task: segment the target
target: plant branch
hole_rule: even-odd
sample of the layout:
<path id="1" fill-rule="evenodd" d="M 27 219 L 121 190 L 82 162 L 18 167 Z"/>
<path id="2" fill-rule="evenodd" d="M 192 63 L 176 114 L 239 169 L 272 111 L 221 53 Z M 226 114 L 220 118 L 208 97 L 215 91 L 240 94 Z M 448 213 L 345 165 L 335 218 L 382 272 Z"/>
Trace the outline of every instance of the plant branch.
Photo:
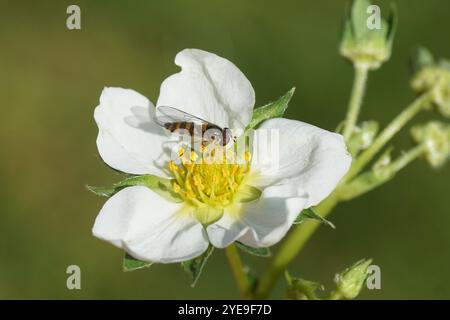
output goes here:
<path id="1" fill-rule="evenodd" d="M 347 113 L 345 122 L 344 126 L 343 135 L 346 141 L 348 141 L 352 134 L 356 125 L 363 99 L 367 80 L 368 76 L 368 66 L 364 64 L 355 64 L 354 67 L 355 73 L 354 80 Z"/>
<path id="2" fill-rule="evenodd" d="M 423 109 L 430 99 L 430 93 L 424 93 L 411 104 L 392 121 L 379 135 L 375 140 L 373 144 L 358 157 L 343 180 L 342 183 L 349 181 L 357 175 L 373 158 L 383 147 L 388 142 L 416 115 Z"/>
<path id="3" fill-rule="evenodd" d="M 401 170 L 424 153 L 425 151 L 425 145 L 421 144 L 404 153 L 393 162 L 378 169 L 373 169 L 360 175 L 348 183 L 342 186 L 339 190 L 339 201 L 347 201 L 360 196 L 372 190 L 389 181 Z"/>
<path id="4" fill-rule="evenodd" d="M 241 297 L 245 298 L 249 296 L 250 285 L 246 274 L 244 270 L 244 266 L 243 265 L 237 249 L 235 245 L 232 244 L 225 248 L 225 252 L 236 281 L 240 291 Z"/>

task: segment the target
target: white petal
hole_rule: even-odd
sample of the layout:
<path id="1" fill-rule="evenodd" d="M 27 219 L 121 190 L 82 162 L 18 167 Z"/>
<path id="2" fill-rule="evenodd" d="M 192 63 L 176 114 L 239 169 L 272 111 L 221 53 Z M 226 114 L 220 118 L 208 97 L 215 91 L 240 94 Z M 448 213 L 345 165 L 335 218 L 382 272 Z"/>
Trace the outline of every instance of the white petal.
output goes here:
<path id="1" fill-rule="evenodd" d="M 226 247 L 244 234 L 249 229 L 246 225 L 229 212 L 225 211 L 224 214 L 220 220 L 208 226 L 207 229 L 209 240 L 211 244 L 218 248 L 222 248 Z"/>
<path id="2" fill-rule="evenodd" d="M 274 136 L 275 140 L 269 143 L 263 139 L 256 139 L 253 152 L 255 161 L 254 168 L 260 172 L 259 180 L 254 184 L 261 187 L 276 184 L 284 184 L 289 183 L 297 186 L 299 194 L 304 193 L 308 198 L 307 207 L 316 205 L 330 194 L 348 170 L 351 164 L 351 157 L 347 150 L 342 136 L 299 121 L 277 118 L 264 122 L 255 133 L 257 137 L 265 132 L 277 132 Z"/>
<path id="3" fill-rule="evenodd" d="M 153 174 L 167 178 L 167 174 L 164 170 L 164 165 L 168 160 L 170 155 L 169 151 L 163 149 L 164 143 L 167 139 L 167 134 L 164 129 L 151 120 L 151 115 L 155 113 L 153 104 L 144 96 L 130 89 L 114 88 L 104 88 L 100 98 L 100 104 L 95 110 L 94 117 L 99 129 L 97 141 L 97 147 L 102 158 L 109 166 L 120 171 L 133 174 Z"/>
<path id="4" fill-rule="evenodd" d="M 247 245 L 254 247 L 264 247 L 273 245 L 283 238 L 291 226 L 296 217 L 305 207 L 307 199 L 298 195 L 296 187 L 292 185 L 281 185 L 266 188 L 262 193 L 259 199 L 250 203 L 242 204 L 239 209 L 240 213 L 237 215 L 229 212 L 225 212 L 224 216 L 218 221 L 207 228 L 209 239 L 214 246 L 222 248 L 237 240 Z"/>
<path id="5" fill-rule="evenodd" d="M 151 190 L 142 186 L 134 186 L 122 190 L 110 198 L 104 205 L 96 219 L 93 229 L 94 236 L 111 243 L 125 250 L 134 257 L 146 261 L 165 263 L 178 262 L 194 258 L 204 252 L 209 245 L 204 227 L 194 219 L 190 213 L 183 210 L 181 204 L 168 201 Z"/>
<path id="6" fill-rule="evenodd" d="M 157 106 L 168 106 L 175 107 L 186 112 L 223 127 L 227 127 L 233 130 L 244 129 L 251 119 L 255 100 L 255 95 L 251 84 L 242 72 L 231 62 L 212 53 L 196 49 L 186 49 L 176 54 L 175 63 L 182 68 L 180 72 L 169 77 L 162 83 Z"/>

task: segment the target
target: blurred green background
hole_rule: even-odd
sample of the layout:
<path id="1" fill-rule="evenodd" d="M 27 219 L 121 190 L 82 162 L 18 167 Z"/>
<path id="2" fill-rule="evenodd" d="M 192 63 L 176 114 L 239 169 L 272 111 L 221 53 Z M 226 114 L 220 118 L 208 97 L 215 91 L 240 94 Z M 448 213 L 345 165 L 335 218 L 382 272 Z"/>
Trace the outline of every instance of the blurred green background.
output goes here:
<path id="1" fill-rule="evenodd" d="M 234 62 L 247 76 L 255 88 L 258 106 L 278 97 L 294 86 L 298 88 L 286 116 L 333 130 L 344 116 L 352 80 L 352 68 L 337 53 L 341 22 L 347 0 L 237 1 L 9 1 L 1 0 L 0 39 L 1 142 L 0 171 L 0 298 L 140 298 L 236 298 L 238 293 L 222 251 L 215 252 L 196 288 L 190 288 L 188 278 L 178 265 L 155 265 L 147 270 L 130 273 L 121 272 L 122 251 L 91 236 L 91 226 L 105 199 L 86 192 L 85 184 L 108 185 L 122 177 L 106 167 L 99 158 L 95 143 L 97 129 L 92 117 L 103 86 L 120 86 L 137 90 L 156 102 L 161 81 L 178 70 L 173 63 L 174 55 L 183 48 L 194 47 L 214 52 Z M 350 203 L 340 205 L 330 217 L 338 229 L 321 228 L 290 268 L 291 274 L 322 282 L 331 290 L 333 274 L 362 257 L 372 257 L 382 272 L 382 290 L 363 291 L 362 299 L 450 298 L 450 231 L 449 166 L 434 172 L 423 161 L 417 161 L 385 186 Z M 392 59 L 378 71 L 371 74 L 367 96 L 362 114 L 364 119 L 377 119 L 384 125 L 414 98 L 409 87 L 408 57 L 415 46 L 423 44 L 439 55 L 450 57 L 450 2 L 445 0 L 397 0 L 400 22 Z M 75 3 L 81 7 L 82 30 L 72 31 L 66 29 L 66 6 Z M 80 265 L 82 272 L 82 290 L 66 290 L 66 267 L 72 264 Z M 266 269 L 267 259 L 244 256 L 257 272 Z M 409 135 L 405 132 L 395 140 L 396 151 L 410 147 Z M 384 10 L 389 1 L 378 1 Z M 428 119 L 431 115 L 423 115 L 418 121 Z M 282 288 L 281 282 L 276 290 L 279 295 Z"/>

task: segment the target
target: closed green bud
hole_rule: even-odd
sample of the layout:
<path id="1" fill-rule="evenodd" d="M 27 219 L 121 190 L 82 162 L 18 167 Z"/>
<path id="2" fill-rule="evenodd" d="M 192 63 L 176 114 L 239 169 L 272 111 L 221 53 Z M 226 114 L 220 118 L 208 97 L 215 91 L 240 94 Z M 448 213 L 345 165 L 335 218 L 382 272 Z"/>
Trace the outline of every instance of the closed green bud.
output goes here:
<path id="1" fill-rule="evenodd" d="M 396 172 L 390 173 L 388 169 L 386 172 L 386 168 L 392 163 L 392 156 L 391 154 L 393 150 L 392 146 L 386 150 L 374 164 L 372 167 L 372 169 L 375 175 L 380 178 L 384 178 L 392 175 Z"/>
<path id="2" fill-rule="evenodd" d="M 396 10 L 392 9 L 388 20 L 383 19 L 379 6 L 373 6 L 369 0 L 353 0 L 351 7 L 344 23 L 343 32 L 340 47 L 340 53 L 351 61 L 356 65 L 360 65 L 372 70 L 378 69 L 382 64 L 390 58 L 392 49 L 396 26 Z"/>
<path id="3" fill-rule="evenodd" d="M 357 262 L 342 272 L 336 275 L 334 281 L 337 287 L 336 292 L 344 298 L 347 299 L 352 299 L 356 298 L 359 294 L 364 284 L 368 274 L 368 268 L 372 261 L 371 259 L 364 259 Z"/>
<path id="4" fill-rule="evenodd" d="M 421 94 L 425 92 L 430 92 L 432 102 L 430 106 L 434 106 L 443 116 L 450 117 L 450 62 L 446 60 L 435 61 L 431 53 L 426 48 L 419 48 L 413 60 L 414 71 L 415 73 L 411 82 L 411 86 L 416 93 Z"/>
<path id="5" fill-rule="evenodd" d="M 316 282 L 311 281 L 299 278 L 293 278 L 286 270 L 285 275 L 288 286 L 286 293 L 286 297 L 289 299 L 302 300 L 317 300 L 319 299 L 316 294 L 316 291 L 319 290 L 324 291 L 324 286 Z"/>
<path id="6" fill-rule="evenodd" d="M 353 133 L 348 142 L 348 148 L 351 154 L 355 155 L 361 151 L 366 149 L 371 146 L 378 132 L 379 128 L 379 124 L 375 121 L 366 121 L 359 126 L 355 128 Z"/>
<path id="7" fill-rule="evenodd" d="M 433 168 L 437 168 L 443 165 L 450 157 L 450 125 L 435 121 L 426 124 L 413 127 L 411 131 L 414 140 L 425 147 L 425 151 L 424 155 L 425 159 Z"/>

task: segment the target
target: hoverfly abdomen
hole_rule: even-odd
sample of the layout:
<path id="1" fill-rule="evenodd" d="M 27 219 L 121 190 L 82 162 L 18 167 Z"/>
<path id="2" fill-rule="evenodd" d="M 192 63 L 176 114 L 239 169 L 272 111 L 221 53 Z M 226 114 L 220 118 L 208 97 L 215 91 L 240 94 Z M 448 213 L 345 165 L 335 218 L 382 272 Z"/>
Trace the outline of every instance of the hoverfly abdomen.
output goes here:
<path id="1" fill-rule="evenodd" d="M 166 123 L 164 124 L 164 128 L 165 128 L 171 132 L 174 133 L 178 131 L 183 133 L 187 133 L 191 136 L 195 136 L 202 137 L 205 130 L 207 129 L 204 129 L 206 126 L 202 124 L 198 124 L 193 122 L 169 122 L 171 123 Z"/>
<path id="2" fill-rule="evenodd" d="M 175 131 L 180 129 L 184 129 L 190 132 L 191 128 L 193 128 L 193 124 L 189 122 L 167 122 L 162 126 L 171 132 L 175 132 Z"/>

